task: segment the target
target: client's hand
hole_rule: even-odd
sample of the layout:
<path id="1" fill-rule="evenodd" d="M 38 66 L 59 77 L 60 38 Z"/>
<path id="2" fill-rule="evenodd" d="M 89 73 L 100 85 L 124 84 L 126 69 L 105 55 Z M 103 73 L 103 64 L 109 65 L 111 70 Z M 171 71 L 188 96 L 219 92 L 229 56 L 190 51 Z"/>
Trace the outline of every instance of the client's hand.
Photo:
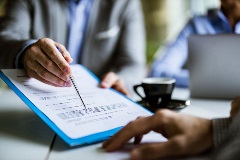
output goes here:
<path id="1" fill-rule="evenodd" d="M 132 138 L 134 137 L 135 139 L 134 143 L 140 143 L 141 140 L 144 134 L 146 134 L 152 130 L 161 134 L 169 140 L 165 142 L 159 142 L 147 144 L 143 144 L 135 148 L 131 153 L 131 159 L 137 160 L 148 159 L 155 159 L 180 156 L 191 155 L 197 154 L 205 151 L 212 146 L 212 124 L 211 120 L 199 118 L 193 116 L 176 113 L 168 110 L 160 110 L 152 116 L 148 117 L 140 118 L 130 123 L 122 129 L 111 138 L 105 142 L 102 145 L 105 150 L 109 152 L 114 151 L 120 148 Z"/>
<path id="2" fill-rule="evenodd" d="M 105 88 L 113 88 L 118 91 L 124 94 L 129 97 L 130 97 L 130 94 L 126 88 L 123 82 L 115 73 L 111 72 L 110 72 L 106 74 L 103 78 L 100 84 L 99 85 L 100 87 Z"/>
<path id="3" fill-rule="evenodd" d="M 72 59 L 70 55 L 64 46 L 58 43 L 57 43 L 50 39 L 46 38 L 42 38 L 35 43 L 30 46 L 24 51 L 23 55 L 22 62 L 27 73 L 29 77 L 31 77 L 35 78 L 44 83 L 49 84 L 55 86 L 71 86 L 71 83 L 68 77 L 71 73 L 71 69 L 69 63 L 71 63 Z"/>

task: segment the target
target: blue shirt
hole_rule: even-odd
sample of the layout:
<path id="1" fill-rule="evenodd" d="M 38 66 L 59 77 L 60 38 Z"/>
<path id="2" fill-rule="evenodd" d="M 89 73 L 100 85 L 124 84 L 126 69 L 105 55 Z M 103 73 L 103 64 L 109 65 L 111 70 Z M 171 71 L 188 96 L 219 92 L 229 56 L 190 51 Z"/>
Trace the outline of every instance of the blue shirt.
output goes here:
<path id="1" fill-rule="evenodd" d="M 68 44 L 67 48 L 70 54 L 73 59 L 73 64 L 78 63 L 80 63 L 81 54 L 81 50 L 83 42 L 84 35 L 86 28 L 88 20 L 89 15 L 91 10 L 92 2 L 92 0 L 79 0 L 81 1 L 73 0 L 69 0 L 69 8 L 68 12 L 69 20 L 69 29 Z"/>
<path id="2" fill-rule="evenodd" d="M 177 38 L 172 44 L 168 45 L 165 52 L 162 57 L 156 60 L 151 67 L 150 76 L 157 77 L 172 77 L 176 79 L 176 86 L 181 87 L 188 87 L 189 83 L 188 79 L 189 77 L 189 73 L 185 65 L 187 60 L 188 55 L 187 44 L 187 38 L 192 34 L 212 34 L 231 33 L 235 33 L 240 34 L 240 22 L 238 22 L 233 31 L 228 21 L 228 20 L 223 13 L 219 10 L 217 12 L 203 16 L 194 16 L 187 24 L 180 33 Z"/>

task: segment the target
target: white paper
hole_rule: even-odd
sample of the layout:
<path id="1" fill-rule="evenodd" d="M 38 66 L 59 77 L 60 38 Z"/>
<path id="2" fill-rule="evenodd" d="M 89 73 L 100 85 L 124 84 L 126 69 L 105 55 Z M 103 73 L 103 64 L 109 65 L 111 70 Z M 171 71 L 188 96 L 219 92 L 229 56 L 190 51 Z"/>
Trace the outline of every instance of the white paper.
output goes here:
<path id="1" fill-rule="evenodd" d="M 54 123 L 69 137 L 73 139 L 113 129 L 124 125 L 140 116 L 148 116 L 152 114 L 140 106 L 115 91 L 108 89 L 102 89 L 98 87 L 98 81 L 87 71 L 79 65 L 72 66 L 72 71 L 76 84 L 78 87 L 83 103 L 81 100 L 74 87 L 54 87 L 40 82 L 32 78 L 28 78 L 23 70 L 2 70 L 3 72 L 22 93 L 41 111 Z"/>

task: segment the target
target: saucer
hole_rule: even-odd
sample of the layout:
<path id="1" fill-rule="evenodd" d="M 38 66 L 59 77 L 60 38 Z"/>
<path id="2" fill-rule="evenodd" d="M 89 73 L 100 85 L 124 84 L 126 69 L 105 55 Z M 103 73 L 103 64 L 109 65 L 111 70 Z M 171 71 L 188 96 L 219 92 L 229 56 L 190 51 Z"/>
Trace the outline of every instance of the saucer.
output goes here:
<path id="1" fill-rule="evenodd" d="M 168 105 L 164 107 L 150 106 L 147 102 L 142 100 L 143 101 L 137 101 L 137 103 L 138 103 L 144 107 L 152 112 L 154 112 L 159 109 L 168 109 L 178 111 L 190 105 L 190 100 L 182 100 L 172 99 L 168 104 Z"/>

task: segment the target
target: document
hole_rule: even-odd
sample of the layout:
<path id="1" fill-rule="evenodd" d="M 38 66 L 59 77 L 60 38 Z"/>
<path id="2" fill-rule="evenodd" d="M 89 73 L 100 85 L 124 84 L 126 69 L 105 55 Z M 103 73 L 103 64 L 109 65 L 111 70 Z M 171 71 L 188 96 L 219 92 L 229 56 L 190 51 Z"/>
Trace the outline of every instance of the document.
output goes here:
<path id="1" fill-rule="evenodd" d="M 118 92 L 112 89 L 103 89 L 98 87 L 99 79 L 85 67 L 80 65 L 72 65 L 72 76 L 73 74 L 75 84 L 70 87 L 56 87 L 45 84 L 33 78 L 29 78 L 23 70 L 17 69 L 5 69 L 1 70 L 0 76 L 9 86 L 24 102 L 68 144 L 72 146 L 100 141 L 108 138 L 118 131 L 123 126 L 140 116 L 150 116 L 152 113 L 130 99 Z"/>

